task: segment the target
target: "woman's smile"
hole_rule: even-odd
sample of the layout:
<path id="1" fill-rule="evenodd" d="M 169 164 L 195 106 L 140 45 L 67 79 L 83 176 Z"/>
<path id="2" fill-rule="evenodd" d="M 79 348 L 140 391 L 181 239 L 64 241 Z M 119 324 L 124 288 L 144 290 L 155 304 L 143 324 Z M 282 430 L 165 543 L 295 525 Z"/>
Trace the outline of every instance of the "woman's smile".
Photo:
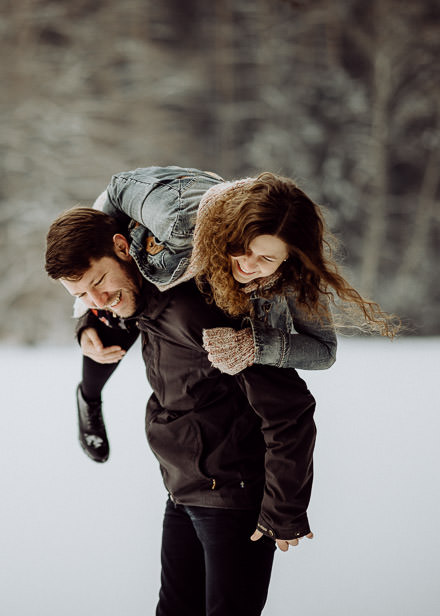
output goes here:
<path id="1" fill-rule="evenodd" d="M 275 236 L 267 235 L 260 235 L 250 242 L 246 255 L 231 256 L 231 269 L 232 275 L 237 282 L 246 283 L 257 278 L 269 276 L 275 272 L 281 264 L 288 256 L 288 251 L 286 243 L 282 240 Z"/>

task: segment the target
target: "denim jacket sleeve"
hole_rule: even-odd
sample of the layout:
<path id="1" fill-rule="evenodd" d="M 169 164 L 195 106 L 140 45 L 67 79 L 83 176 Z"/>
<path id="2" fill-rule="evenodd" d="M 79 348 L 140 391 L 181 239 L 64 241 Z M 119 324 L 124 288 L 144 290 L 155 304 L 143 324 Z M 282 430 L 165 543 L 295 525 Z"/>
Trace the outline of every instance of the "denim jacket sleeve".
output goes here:
<path id="1" fill-rule="evenodd" d="M 334 363 L 336 359 L 337 340 L 333 322 L 327 320 L 322 322 L 308 318 L 298 307 L 293 294 L 289 294 L 282 303 L 259 300 L 260 304 L 268 310 L 267 318 L 247 319 L 252 328 L 255 347 L 255 363 L 270 365 L 278 367 L 308 370 L 317 370 L 330 368 Z"/>
<path id="2" fill-rule="evenodd" d="M 128 218 L 142 225 L 161 243 L 170 250 L 175 251 L 192 247 L 192 237 L 200 199 L 209 188 L 221 182 L 221 178 L 215 177 L 209 173 L 190 168 L 171 167 L 148 167 L 120 173 L 113 176 L 107 188 L 107 197 L 103 205 L 103 211 L 122 220 Z"/>
<path id="3" fill-rule="evenodd" d="M 113 176 L 104 196 L 99 198 L 102 211 L 117 218 L 127 227 L 131 220 L 138 224 L 130 225 L 130 252 L 143 276 L 160 288 L 175 284 L 187 270 L 193 246 L 193 235 L 200 201 L 205 192 L 214 185 L 221 183 L 222 179 L 214 174 L 191 168 L 171 167 L 150 167 L 117 174 Z M 154 252 L 146 247 L 153 240 Z"/>

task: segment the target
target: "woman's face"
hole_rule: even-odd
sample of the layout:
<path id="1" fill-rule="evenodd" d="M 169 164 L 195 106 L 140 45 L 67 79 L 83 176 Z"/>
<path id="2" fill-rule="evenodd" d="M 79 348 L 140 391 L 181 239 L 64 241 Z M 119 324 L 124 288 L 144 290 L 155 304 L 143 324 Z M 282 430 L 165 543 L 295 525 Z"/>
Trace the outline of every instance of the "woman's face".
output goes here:
<path id="1" fill-rule="evenodd" d="M 240 283 L 247 283 L 257 278 L 269 276 L 275 272 L 281 264 L 288 256 L 288 249 L 286 243 L 277 237 L 270 235 L 260 235 L 250 242 L 247 253 L 239 256 L 231 256 L 231 265 L 233 278 Z"/>

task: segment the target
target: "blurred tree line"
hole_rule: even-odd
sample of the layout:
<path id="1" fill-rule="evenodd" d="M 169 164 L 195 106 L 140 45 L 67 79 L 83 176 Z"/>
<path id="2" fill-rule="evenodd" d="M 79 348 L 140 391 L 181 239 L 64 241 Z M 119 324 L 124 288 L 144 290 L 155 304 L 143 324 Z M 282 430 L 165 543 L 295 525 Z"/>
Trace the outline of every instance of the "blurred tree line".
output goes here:
<path id="1" fill-rule="evenodd" d="M 47 279 L 43 269 L 46 229 L 57 213 L 76 204 L 91 204 L 115 172 L 153 164 L 176 164 L 214 170 L 229 180 L 268 170 L 294 177 L 313 198 L 326 207 L 331 228 L 343 241 L 350 280 L 363 292 L 409 320 L 415 334 L 440 334 L 440 289 L 437 270 L 439 259 L 439 108 L 440 4 L 435 0 L 340 0 L 219 0 L 215 2 L 168 0 L 2 0 L 0 9 L 1 87 L 0 284 L 0 339 L 19 342 L 66 341 L 71 337 L 70 301 L 63 290 Z"/>

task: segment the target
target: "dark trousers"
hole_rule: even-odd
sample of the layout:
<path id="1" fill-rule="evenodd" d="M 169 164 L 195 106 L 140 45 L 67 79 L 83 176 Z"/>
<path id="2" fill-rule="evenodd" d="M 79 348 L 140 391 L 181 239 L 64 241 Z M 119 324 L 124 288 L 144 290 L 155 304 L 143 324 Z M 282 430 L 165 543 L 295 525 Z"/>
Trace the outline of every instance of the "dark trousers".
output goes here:
<path id="1" fill-rule="evenodd" d="M 161 559 L 162 563 L 161 586 L 156 616 L 259 616 L 263 609 L 267 596 L 275 548 L 275 542 L 265 536 L 253 543 L 250 538 L 256 527 L 258 511 L 250 511 L 175 505 L 169 500 L 167 504 L 164 517 Z"/>
<path id="2" fill-rule="evenodd" d="M 119 362 L 111 364 L 101 364 L 96 362 L 89 357 L 83 356 L 81 389 L 84 397 L 90 401 L 100 399 L 102 390 L 106 383 L 118 366 Z M 96 330 L 104 346 L 120 345 L 124 350 L 128 350 L 135 342 L 139 334 L 137 327 L 130 331 L 124 329 L 110 328 L 98 321 L 96 324 Z"/>

